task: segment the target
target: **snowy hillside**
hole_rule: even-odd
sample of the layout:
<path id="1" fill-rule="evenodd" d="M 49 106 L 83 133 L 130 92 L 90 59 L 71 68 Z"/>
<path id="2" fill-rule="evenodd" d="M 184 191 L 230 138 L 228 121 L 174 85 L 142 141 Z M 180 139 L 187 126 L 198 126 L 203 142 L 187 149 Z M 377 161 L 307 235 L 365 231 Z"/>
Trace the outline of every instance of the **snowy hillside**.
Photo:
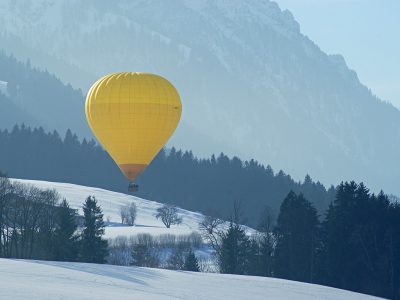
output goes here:
<path id="1" fill-rule="evenodd" d="M 0 299 L 24 300 L 28 299 L 35 300 L 66 299 L 73 300 L 132 299 L 149 300 L 180 299 L 205 299 L 209 300 L 226 299 L 247 299 L 256 300 L 260 299 L 289 300 L 293 299 L 300 300 L 358 300 L 379 299 L 374 297 L 322 286 L 270 278 L 246 276 L 183 272 L 157 269 L 76 263 L 12 260 L 0 259 Z"/>
<path id="2" fill-rule="evenodd" d="M 81 186 L 73 184 L 42 181 L 13 179 L 13 181 L 21 182 L 27 184 L 33 185 L 42 189 L 55 189 L 62 197 L 66 198 L 72 208 L 79 209 L 79 214 L 83 216 L 82 206 L 86 198 L 90 195 L 95 196 L 103 211 L 104 219 L 109 219 L 111 226 L 106 226 L 106 238 L 112 238 L 120 235 L 124 235 L 128 236 L 132 234 L 142 233 L 159 234 L 169 233 L 178 234 L 189 234 L 198 229 L 198 223 L 202 217 L 201 213 L 196 213 L 180 209 L 179 213 L 183 218 L 182 224 L 168 229 L 158 220 L 154 216 L 157 208 L 161 206 L 159 203 L 120 193 L 113 192 L 97 188 Z M 131 203 L 134 202 L 137 206 L 138 211 L 136 223 L 135 227 L 126 226 L 122 226 L 120 216 L 120 207 Z"/>
<path id="3" fill-rule="evenodd" d="M 399 169 L 395 163 L 400 145 L 400 111 L 390 105 L 382 102 L 360 83 L 355 72 L 348 68 L 343 57 L 339 55 L 327 55 L 305 35 L 300 30 L 300 26 L 289 11 L 282 11 L 275 2 L 267 0 L 204 1 L 200 0 L 153 1 L 131 0 L 110 1 L 30 0 L 19 2 L 9 0 L 0 2 L 0 48 L 20 59 L 30 58 L 32 64 L 49 70 L 85 92 L 90 84 L 100 76 L 112 71 L 131 70 L 159 73 L 171 80 L 180 92 L 183 104 L 182 122 L 172 140 L 173 145 L 189 149 L 202 156 L 222 152 L 259 160 L 292 175 L 296 179 L 302 179 L 307 173 L 328 185 L 345 180 L 363 181 L 375 190 L 383 189 L 391 193 L 399 193 Z M 58 115 L 47 107 L 40 107 L 39 111 L 46 111 L 46 116 Z M 83 108 L 75 114 L 83 114 Z"/>
<path id="4" fill-rule="evenodd" d="M 156 209 L 163 204 L 152 201 L 125 194 L 92 187 L 88 187 L 72 184 L 30 180 L 12 179 L 13 182 L 20 182 L 32 185 L 42 189 L 55 189 L 64 198 L 66 198 L 72 208 L 79 209 L 79 214 L 82 215 L 82 206 L 85 200 L 89 195 L 95 196 L 103 211 L 104 216 L 104 220 L 109 219 L 110 222 L 106 228 L 105 235 L 106 238 L 113 238 L 120 235 L 124 236 L 128 236 L 140 233 L 148 233 L 153 235 L 170 234 L 180 235 L 181 234 L 190 234 L 198 231 L 198 224 L 202 219 L 203 215 L 199 213 L 188 211 L 183 209 L 179 209 L 179 214 L 183 220 L 182 224 L 170 228 L 166 228 L 161 221 L 155 218 Z M 122 225 L 120 217 L 120 207 L 131 203 L 135 203 L 138 210 L 136 224 L 134 227 Z M 249 234 L 254 233 L 253 229 L 246 227 Z"/>

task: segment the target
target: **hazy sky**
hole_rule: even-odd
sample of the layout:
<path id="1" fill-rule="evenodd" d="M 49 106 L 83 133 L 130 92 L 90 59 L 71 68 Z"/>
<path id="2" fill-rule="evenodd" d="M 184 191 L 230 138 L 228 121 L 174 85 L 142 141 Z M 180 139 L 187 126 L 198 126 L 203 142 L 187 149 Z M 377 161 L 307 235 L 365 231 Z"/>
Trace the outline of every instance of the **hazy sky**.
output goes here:
<path id="1" fill-rule="evenodd" d="M 275 0 L 281 8 L 290 10 L 300 24 L 302 33 L 318 44 L 323 51 L 332 54 L 339 53 L 343 55 L 349 67 L 356 71 L 362 83 L 366 84 L 372 91 L 382 99 L 390 102 L 400 108 L 400 0 Z"/>

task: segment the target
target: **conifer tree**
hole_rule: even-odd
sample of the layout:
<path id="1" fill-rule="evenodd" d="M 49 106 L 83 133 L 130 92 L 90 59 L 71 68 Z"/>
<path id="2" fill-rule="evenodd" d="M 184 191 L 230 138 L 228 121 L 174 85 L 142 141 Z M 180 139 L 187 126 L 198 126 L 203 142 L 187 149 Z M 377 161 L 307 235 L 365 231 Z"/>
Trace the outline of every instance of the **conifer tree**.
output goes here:
<path id="1" fill-rule="evenodd" d="M 75 236 L 75 232 L 77 228 L 76 219 L 76 211 L 71 209 L 65 198 L 60 205 L 58 212 L 58 223 L 54 233 L 54 247 L 53 245 L 54 258 L 55 260 L 68 261 L 72 261 L 76 260 L 77 256 L 77 236 Z"/>
<path id="2" fill-rule="evenodd" d="M 193 251 L 190 249 L 185 259 L 184 268 L 184 270 L 189 271 L 195 272 L 199 272 L 200 270 L 198 263 L 198 261 Z"/>
<path id="3" fill-rule="evenodd" d="M 94 196 L 89 196 L 86 200 L 83 207 L 84 215 L 84 229 L 82 233 L 81 240 L 81 248 L 80 257 L 81 261 L 93 263 L 104 263 L 107 255 L 107 241 L 102 239 L 102 235 L 104 234 L 104 227 L 103 214 L 101 208 L 97 205 L 97 201 Z"/>
<path id="4" fill-rule="evenodd" d="M 387 196 L 382 191 L 377 195 L 371 194 L 364 184 L 357 184 L 353 181 L 342 183 L 338 186 L 335 200 L 330 207 L 322 227 L 322 238 L 321 269 L 320 273 L 321 283 L 332 286 L 392 299 L 400 299 L 399 279 L 400 269 L 400 259 L 399 250 L 400 240 L 399 236 L 400 230 L 400 212 L 398 204 L 390 202 Z"/>
<path id="5" fill-rule="evenodd" d="M 222 242 L 219 260 L 221 273 L 234 274 L 246 274 L 248 267 L 248 262 L 250 246 L 250 241 L 245 232 L 243 228 L 239 225 L 231 222 L 229 228 L 226 233 L 223 234 L 222 238 Z"/>
<path id="6" fill-rule="evenodd" d="M 302 194 L 297 196 L 292 190 L 284 200 L 281 206 L 275 233 L 276 238 L 275 259 L 275 272 L 276 276 L 287 279 L 296 280 L 306 282 L 313 282 L 315 271 L 315 258 L 317 247 L 317 236 L 319 223 L 316 210 L 312 204 L 304 198 Z"/>

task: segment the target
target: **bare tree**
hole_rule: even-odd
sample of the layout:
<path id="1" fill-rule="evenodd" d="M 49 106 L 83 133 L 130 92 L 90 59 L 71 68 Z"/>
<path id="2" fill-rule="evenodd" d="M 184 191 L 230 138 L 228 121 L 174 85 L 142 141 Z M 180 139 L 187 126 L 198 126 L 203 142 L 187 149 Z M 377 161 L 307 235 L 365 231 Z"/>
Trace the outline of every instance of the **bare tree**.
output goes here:
<path id="1" fill-rule="evenodd" d="M 208 216 L 204 216 L 202 220 L 199 224 L 199 229 L 204 240 L 218 253 L 220 252 L 220 242 L 223 231 L 222 225 L 224 224 L 224 221 L 218 217 L 209 215 Z"/>
<path id="2" fill-rule="evenodd" d="M 135 203 L 133 201 L 131 204 L 127 205 L 121 206 L 120 210 L 121 222 L 130 226 L 133 226 L 135 222 L 137 214 L 137 207 Z"/>
<path id="3" fill-rule="evenodd" d="M 177 207 L 169 204 L 164 204 L 163 206 L 158 208 L 156 213 L 155 216 L 158 220 L 159 218 L 168 229 L 172 225 L 178 225 L 182 223 L 182 218 L 178 216 L 178 211 Z"/>
<path id="4" fill-rule="evenodd" d="M 132 264 L 138 266 L 147 267 L 151 267 L 156 268 L 160 266 L 161 258 L 160 248 L 158 248 L 155 241 L 152 235 L 145 233 L 147 234 L 139 234 L 130 238 L 130 244 L 132 251 L 132 257 L 133 261 Z"/>
<path id="5" fill-rule="evenodd" d="M 244 218 L 244 206 L 242 201 L 240 200 L 235 200 L 233 204 L 233 209 L 231 217 L 231 222 L 237 225 L 238 225 L 245 221 Z"/>
<path id="6" fill-rule="evenodd" d="M 58 193 L 54 190 L 41 190 L 36 187 L 19 183 L 14 183 L 13 188 L 12 211 L 9 217 L 12 235 L 11 238 L 11 245 L 17 258 L 31 258 L 39 240 L 41 244 L 40 247 L 42 252 L 46 252 L 51 243 L 50 239 L 55 225 L 55 207 L 59 199 Z M 36 256 L 43 254 L 36 252 Z"/>
<path id="7" fill-rule="evenodd" d="M 185 250 L 181 247 L 175 247 L 169 257 L 166 263 L 166 267 L 167 269 L 176 270 L 182 270 L 184 266 L 186 253 L 185 254 Z"/>
<path id="8" fill-rule="evenodd" d="M 5 174 L 0 173 L 0 256 L 3 257 L 7 256 L 7 249 L 6 245 L 7 245 L 9 241 L 9 237 L 8 230 L 9 228 L 7 220 L 9 216 L 10 206 L 10 198 L 12 194 L 13 188 L 11 182 Z"/>
<path id="9" fill-rule="evenodd" d="M 116 238 L 112 239 L 108 239 L 109 243 L 109 254 L 107 258 L 107 262 L 110 264 L 115 265 L 129 266 L 132 262 L 132 257 L 131 250 L 129 246 L 128 239 L 126 236 L 117 236 Z"/>
<path id="10" fill-rule="evenodd" d="M 54 190 L 42 190 L 36 187 L 16 182 L 11 182 L 4 174 L 0 174 L 0 256 L 5 257 L 45 259 L 49 259 L 53 258 L 54 242 L 54 233 L 58 225 L 57 221 L 58 213 L 58 202 L 60 198 L 59 194 Z"/>
<path id="11" fill-rule="evenodd" d="M 120 207 L 120 212 L 121 222 L 122 224 L 126 224 L 126 220 L 128 216 L 126 208 L 128 207 L 125 205 Z"/>
<path id="12" fill-rule="evenodd" d="M 265 206 L 263 210 L 260 215 L 258 224 L 257 229 L 260 231 L 258 232 L 272 233 L 273 229 L 275 216 L 273 210 L 269 206 Z"/>
<path id="13" fill-rule="evenodd" d="M 275 216 L 272 209 L 266 205 L 260 216 L 258 227 L 257 225 L 258 232 L 255 237 L 259 243 L 260 251 L 260 261 L 262 273 L 260 274 L 263 276 L 273 276 L 273 253 L 275 246 L 275 239 L 273 233 L 274 222 Z"/>

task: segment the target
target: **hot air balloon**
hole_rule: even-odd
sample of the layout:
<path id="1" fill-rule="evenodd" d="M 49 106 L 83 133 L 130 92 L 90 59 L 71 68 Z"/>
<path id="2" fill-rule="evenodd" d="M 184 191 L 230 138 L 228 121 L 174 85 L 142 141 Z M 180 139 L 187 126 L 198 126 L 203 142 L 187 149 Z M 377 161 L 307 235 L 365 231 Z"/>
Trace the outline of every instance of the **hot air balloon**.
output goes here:
<path id="1" fill-rule="evenodd" d="M 138 186 L 133 182 L 146 168 L 172 135 L 176 128 L 180 119 L 182 108 L 179 94 L 171 83 L 163 77 L 154 74 L 130 72 L 113 73 L 103 77 L 93 84 L 87 95 L 85 109 L 87 120 L 94 134 L 130 182 L 129 191 L 137 191 Z"/>

